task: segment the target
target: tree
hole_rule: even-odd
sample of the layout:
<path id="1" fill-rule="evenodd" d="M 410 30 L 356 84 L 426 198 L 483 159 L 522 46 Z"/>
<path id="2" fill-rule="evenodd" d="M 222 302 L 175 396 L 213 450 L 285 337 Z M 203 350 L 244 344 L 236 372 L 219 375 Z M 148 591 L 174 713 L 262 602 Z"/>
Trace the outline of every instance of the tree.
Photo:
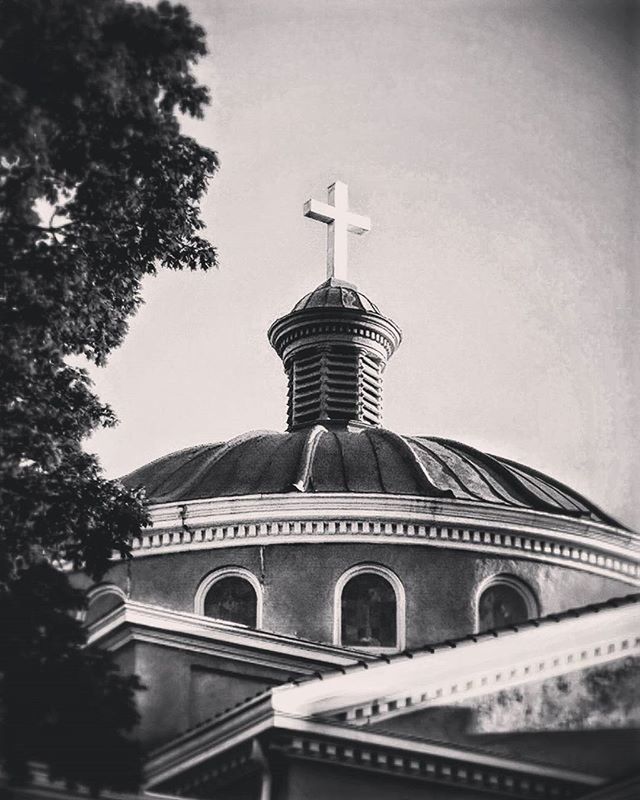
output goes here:
<path id="1" fill-rule="evenodd" d="M 5 0 L 0 5 L 0 295 L 0 405 L 0 735 L 5 767 L 16 780 L 28 778 L 30 761 L 47 764 L 52 775 L 92 787 L 134 788 L 140 779 L 140 754 L 127 735 L 137 720 L 134 702 L 138 679 L 119 675 L 109 656 L 89 648 L 74 612 L 83 606 L 83 594 L 72 587 L 62 567 L 70 565 L 98 581 L 107 570 L 113 551 L 130 558 L 129 542 L 147 520 L 143 497 L 104 477 L 95 457 L 82 451 L 82 440 L 96 427 L 114 424 L 113 412 L 96 398 L 86 371 L 68 360 L 80 355 L 99 365 L 124 338 L 128 320 L 141 302 L 141 279 L 162 267 L 206 269 L 216 264 L 216 250 L 197 233 L 203 228 L 198 203 L 217 167 L 216 154 L 180 132 L 180 114 L 201 117 L 209 95 L 193 76 L 193 65 L 206 51 L 203 30 L 192 22 L 186 8 L 163 1 L 155 8 L 118 0 Z"/>

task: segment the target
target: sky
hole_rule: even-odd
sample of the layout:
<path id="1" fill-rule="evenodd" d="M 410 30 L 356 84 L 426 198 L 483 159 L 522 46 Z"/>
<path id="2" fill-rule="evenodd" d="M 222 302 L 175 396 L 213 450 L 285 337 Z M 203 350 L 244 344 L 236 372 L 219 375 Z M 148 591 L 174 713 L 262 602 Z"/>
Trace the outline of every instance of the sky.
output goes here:
<path id="1" fill-rule="evenodd" d="M 206 273 L 165 273 L 144 282 L 144 304 L 131 323 L 129 335 L 104 368 L 91 370 L 99 396 L 113 407 L 121 423 L 92 437 L 87 448 L 98 453 L 108 476 L 118 476 L 169 452 L 195 444 L 220 441 L 253 429 L 285 430 L 286 384 L 282 366 L 266 338 L 267 327 L 325 278 L 325 225 L 303 218 L 302 205 L 310 197 L 325 201 L 328 184 L 340 179 L 349 185 L 351 210 L 371 217 L 372 231 L 350 240 L 349 279 L 403 329 L 403 343 L 385 370 L 385 426 L 400 433 L 448 437 L 534 467 L 573 487 L 627 525 L 640 530 L 639 361 L 638 167 L 638 83 L 633 61 L 638 45 L 638 13 L 632 19 L 630 2 L 602 0 L 292 0 L 186 0 L 193 16 L 206 30 L 210 54 L 197 67 L 198 78 L 211 88 L 212 102 L 203 121 L 186 121 L 185 131 L 220 154 L 221 167 L 202 206 L 207 236 L 219 249 L 220 269 Z"/>

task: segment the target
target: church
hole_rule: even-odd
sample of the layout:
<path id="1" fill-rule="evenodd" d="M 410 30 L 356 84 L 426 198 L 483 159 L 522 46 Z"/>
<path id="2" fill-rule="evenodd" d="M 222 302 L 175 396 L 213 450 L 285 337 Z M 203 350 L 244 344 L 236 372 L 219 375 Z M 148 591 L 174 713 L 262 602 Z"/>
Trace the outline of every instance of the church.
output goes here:
<path id="1" fill-rule="evenodd" d="M 307 201 L 303 214 L 328 226 L 327 279 L 274 321 L 267 337 L 288 378 L 287 431 L 253 430 L 226 442 L 196 446 L 162 457 L 122 478 L 126 486 L 145 487 L 153 523 L 133 544 L 133 559 L 115 562 L 104 582 L 89 589 L 88 640 L 114 653 L 124 672 L 137 673 L 147 688 L 138 698 L 141 721 L 136 733 L 147 752 L 144 796 L 206 800 L 365 800 L 470 800 L 483 797 L 629 800 L 640 796 L 640 538 L 566 485 L 531 468 L 453 440 L 390 431 L 383 424 L 384 369 L 403 339 L 399 325 L 347 279 L 347 238 L 368 231 L 370 220 L 349 210 L 347 187 L 338 181 L 329 188 L 328 202 Z"/>

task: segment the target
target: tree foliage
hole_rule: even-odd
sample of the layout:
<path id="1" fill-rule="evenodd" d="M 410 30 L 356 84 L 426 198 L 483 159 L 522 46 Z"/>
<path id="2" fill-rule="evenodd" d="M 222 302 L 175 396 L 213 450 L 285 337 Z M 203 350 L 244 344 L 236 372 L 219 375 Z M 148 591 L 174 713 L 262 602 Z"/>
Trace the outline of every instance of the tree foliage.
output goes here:
<path id="1" fill-rule="evenodd" d="M 155 8 L 119 0 L 5 0 L 0 5 L 0 300 L 1 343 L 0 358 L 0 734 L 6 767 L 14 777 L 26 777 L 30 760 L 48 764 L 53 774 L 94 787 L 132 788 L 139 779 L 139 754 L 126 735 L 138 719 L 132 703 L 138 680 L 120 676 L 107 656 L 86 647 L 83 630 L 72 614 L 85 602 L 59 569 L 68 564 L 98 580 L 105 574 L 113 551 L 129 557 L 129 541 L 147 520 L 142 496 L 103 476 L 95 457 L 82 451 L 82 441 L 93 429 L 114 423 L 113 413 L 94 395 L 87 372 L 68 359 L 79 355 L 101 365 L 126 334 L 127 322 L 141 302 L 141 280 L 161 267 L 206 269 L 216 264 L 216 252 L 201 235 L 200 200 L 217 166 L 216 154 L 180 132 L 180 115 L 202 116 L 208 93 L 194 78 L 193 65 L 205 52 L 204 31 L 192 22 L 186 8 L 161 1 Z"/>

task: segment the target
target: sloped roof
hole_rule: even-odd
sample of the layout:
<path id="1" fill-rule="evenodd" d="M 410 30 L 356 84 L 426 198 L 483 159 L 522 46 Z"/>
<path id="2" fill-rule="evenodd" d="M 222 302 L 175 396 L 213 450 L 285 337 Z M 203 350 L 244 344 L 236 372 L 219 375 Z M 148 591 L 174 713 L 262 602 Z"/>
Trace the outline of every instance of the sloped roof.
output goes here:
<path id="1" fill-rule="evenodd" d="M 468 744 L 462 746 L 392 732 L 366 724 L 367 717 L 356 711 L 384 706 L 399 713 L 413 712 L 418 706 L 411 702 L 402 709 L 392 695 L 407 694 L 408 687 L 422 692 L 427 685 L 435 686 L 440 678 L 461 688 L 448 697 L 433 694 L 436 705 L 459 702 L 468 686 L 468 678 L 477 679 L 483 671 L 505 676 L 521 682 L 539 678 L 535 668 L 548 660 L 550 667 L 558 659 L 558 674 L 588 667 L 595 660 L 602 664 L 639 651 L 640 639 L 637 635 L 640 593 L 552 615 L 517 626 L 406 651 L 391 658 L 383 656 L 374 663 L 364 662 L 272 688 L 250 698 L 198 727 L 181 735 L 150 754 L 148 773 L 154 787 L 177 778 L 186 762 L 191 769 L 219 756 L 235 743 L 275 728 L 298 735 L 303 757 L 324 757 L 322 746 L 305 744 L 305 738 L 321 737 L 333 742 L 326 755 L 334 761 L 342 750 L 339 741 L 352 743 L 343 753 L 351 753 L 355 744 L 370 761 L 386 748 L 397 754 L 401 751 L 411 754 L 411 762 L 400 756 L 398 763 L 411 768 L 424 757 L 432 760 L 446 757 L 456 763 L 507 771 L 511 778 L 519 772 L 573 783 L 572 795 L 581 783 L 584 790 L 605 783 L 604 777 L 574 773 L 568 768 L 532 761 L 514 761 Z M 529 661 L 529 673 L 523 671 L 523 654 Z M 499 690 L 503 686 L 479 689 L 483 692 Z M 558 658 L 569 653 L 570 660 Z"/>
<path id="2" fill-rule="evenodd" d="M 383 673 L 395 666 L 403 664 L 411 665 L 413 672 L 431 679 L 433 673 L 429 666 L 440 655 L 456 651 L 456 661 L 476 670 L 482 644 L 493 642 L 510 667 L 516 649 L 508 646 L 520 638 L 530 650 L 530 634 L 540 630 L 555 629 L 556 646 L 565 640 L 567 647 L 580 648 L 582 643 L 570 635 L 582 628 L 587 640 L 597 641 L 601 631 L 604 638 L 617 635 L 616 626 L 633 638 L 629 646 L 620 651 L 609 648 L 602 655 L 605 661 L 619 658 L 621 654 L 640 650 L 640 592 L 534 619 L 518 624 L 405 650 L 395 655 L 382 655 L 376 658 L 368 654 L 352 651 L 358 660 L 350 665 L 321 671 L 307 677 L 297 678 L 279 686 L 259 692 L 197 726 L 198 731 L 203 732 L 217 724 L 217 720 L 242 713 L 243 708 L 250 709 L 262 700 L 280 695 L 292 698 L 298 714 L 327 716 L 327 712 L 338 721 L 355 721 L 355 715 L 342 713 L 349 703 L 335 679 L 350 678 L 362 697 L 368 696 L 369 705 L 374 703 L 389 686 L 403 691 L 394 672 L 390 683 L 384 681 Z M 315 696 L 329 699 L 329 706 L 312 710 L 307 703 L 300 704 L 298 698 L 303 696 L 306 688 L 314 684 L 319 687 L 321 693 Z M 157 749 L 157 753 L 166 752 L 182 741 L 193 737 L 195 729 L 190 729 Z M 286 700 L 282 704 L 276 699 L 272 706 L 283 714 L 291 713 L 292 705 Z M 561 666 L 566 671 L 581 667 L 581 660 L 572 660 Z M 551 656 L 551 652 L 537 649 L 534 644 L 533 655 L 540 659 Z M 475 655 L 469 650 L 469 658 L 465 660 L 463 649 L 478 648 Z M 570 633 L 565 623 L 577 622 Z M 415 706 L 410 704 L 403 706 L 408 710 L 415 710 Z M 350 704 L 352 708 L 359 704 L 361 700 Z M 450 672 L 449 677 L 455 681 L 455 676 Z"/>

